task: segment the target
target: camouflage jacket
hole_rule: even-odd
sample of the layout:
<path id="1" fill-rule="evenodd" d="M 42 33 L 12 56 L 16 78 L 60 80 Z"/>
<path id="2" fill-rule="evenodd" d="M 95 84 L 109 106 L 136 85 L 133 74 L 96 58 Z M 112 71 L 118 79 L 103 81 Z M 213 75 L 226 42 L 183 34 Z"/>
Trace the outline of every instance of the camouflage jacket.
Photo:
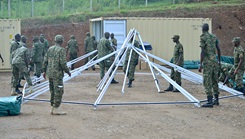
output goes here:
<path id="1" fill-rule="evenodd" d="M 241 66 L 241 69 L 244 69 L 244 61 L 245 63 L 244 56 L 244 51 L 242 47 L 243 46 L 239 46 L 234 48 L 234 53 L 233 51 L 234 55 L 234 67 L 237 68 L 239 64 L 240 60 L 240 58 L 243 58 L 243 62 Z"/>
<path id="2" fill-rule="evenodd" d="M 67 49 L 69 52 L 69 54 L 77 54 L 78 52 L 78 45 L 76 40 L 74 39 L 72 39 L 68 41 L 68 44 Z"/>
<path id="3" fill-rule="evenodd" d="M 49 43 L 47 39 L 44 39 L 44 54 L 46 54 L 49 48 Z"/>
<path id="4" fill-rule="evenodd" d="M 177 43 L 174 48 L 174 53 L 173 53 L 173 62 L 174 62 L 174 64 L 177 64 L 178 61 L 179 60 L 179 66 L 183 66 L 184 63 L 184 55 L 183 54 L 184 53 L 183 46 L 180 42 Z M 180 54 L 182 54 L 182 58 L 179 60 L 179 56 L 180 56 Z"/>
<path id="5" fill-rule="evenodd" d="M 48 77 L 53 79 L 58 78 L 60 79 L 64 77 L 64 72 L 69 73 L 69 70 L 66 64 L 67 63 L 66 58 L 66 54 L 65 49 L 60 46 L 57 44 L 53 46 L 52 46 L 48 49 L 47 53 L 44 58 L 43 65 L 43 71 L 46 72 Z"/>
<path id="6" fill-rule="evenodd" d="M 117 47 L 117 40 L 114 38 L 110 40 L 112 48 L 113 46 L 116 51 Z"/>
<path id="7" fill-rule="evenodd" d="M 84 46 L 86 54 L 87 53 L 92 52 L 94 49 L 95 51 L 93 44 L 93 39 L 92 38 L 87 36 L 84 41 Z"/>
<path id="8" fill-rule="evenodd" d="M 32 62 L 43 62 L 44 52 L 44 48 L 42 43 L 40 42 L 35 42 L 33 45 L 33 49 L 31 59 L 32 57 Z"/>
<path id="9" fill-rule="evenodd" d="M 138 59 L 139 55 L 140 54 L 136 53 L 133 49 L 131 57 L 131 62 L 129 63 L 133 63 L 138 64 Z M 128 61 L 131 49 L 128 49 L 127 51 L 125 60 Z M 139 42 L 135 40 L 134 45 L 136 48 L 140 48 Z"/>
<path id="10" fill-rule="evenodd" d="M 204 66 L 205 64 L 209 64 L 213 62 L 216 62 L 216 47 L 217 39 L 215 35 L 213 34 L 211 34 L 207 32 L 203 33 L 200 37 L 200 47 L 203 48 L 203 55 L 204 53 L 203 61 Z"/>
<path id="11" fill-rule="evenodd" d="M 18 48 L 22 47 L 21 46 L 19 42 L 13 41 L 12 40 L 10 50 L 10 54 Z"/>
<path id="12" fill-rule="evenodd" d="M 28 63 L 28 56 L 29 58 L 28 54 L 28 50 L 27 48 L 22 46 L 22 47 L 19 48 L 14 51 L 13 52 L 11 55 L 12 59 L 11 64 L 25 64 L 27 67 Z"/>
<path id="13" fill-rule="evenodd" d="M 105 56 L 109 54 L 114 51 L 111 45 L 110 46 L 110 41 L 108 39 L 104 38 L 103 38 L 99 41 L 98 45 L 97 50 L 98 48 L 98 58 L 104 57 Z"/>

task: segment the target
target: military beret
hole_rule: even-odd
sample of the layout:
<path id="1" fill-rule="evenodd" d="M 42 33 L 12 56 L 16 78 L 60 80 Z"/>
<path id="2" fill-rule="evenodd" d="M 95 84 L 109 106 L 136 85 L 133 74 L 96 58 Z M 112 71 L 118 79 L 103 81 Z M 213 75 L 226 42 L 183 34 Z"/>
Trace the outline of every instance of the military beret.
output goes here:
<path id="1" fill-rule="evenodd" d="M 179 39 L 181 37 L 178 35 L 174 35 L 172 39 Z"/>
<path id="2" fill-rule="evenodd" d="M 39 41 L 38 36 L 33 36 L 33 41 L 38 41 L 38 39 Z"/>
<path id="3" fill-rule="evenodd" d="M 20 39 L 21 37 L 21 35 L 20 34 L 16 34 L 15 37 L 15 39 Z"/>
<path id="4" fill-rule="evenodd" d="M 235 38 L 231 41 L 234 42 L 240 42 L 240 37 L 233 37 Z"/>
<path id="5" fill-rule="evenodd" d="M 25 35 L 21 35 L 21 39 L 28 39 Z"/>
<path id="6" fill-rule="evenodd" d="M 55 38 L 55 42 L 63 42 L 64 41 L 64 37 L 61 35 L 56 35 Z"/>

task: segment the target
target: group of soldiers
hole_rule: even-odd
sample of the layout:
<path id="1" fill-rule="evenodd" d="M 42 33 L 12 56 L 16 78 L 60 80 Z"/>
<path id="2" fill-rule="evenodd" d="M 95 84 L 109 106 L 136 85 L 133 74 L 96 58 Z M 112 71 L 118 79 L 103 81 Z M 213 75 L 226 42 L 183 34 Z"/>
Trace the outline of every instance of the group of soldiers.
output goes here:
<path id="1" fill-rule="evenodd" d="M 10 62 L 12 70 L 12 74 L 11 83 L 12 87 L 11 91 L 11 95 L 15 95 L 22 94 L 22 92 L 18 89 L 22 87 L 20 83 L 21 79 L 26 79 L 31 91 L 32 91 L 32 82 L 30 78 L 30 74 L 29 73 L 31 69 L 31 67 L 34 67 L 34 74 L 36 77 L 40 77 L 42 72 L 42 64 L 45 53 L 46 54 L 49 47 L 48 41 L 45 39 L 43 34 L 42 33 L 39 37 L 35 36 L 33 38 L 33 46 L 32 53 L 30 54 L 26 44 L 26 42 L 28 38 L 24 35 L 16 34 L 14 40 L 9 44 L 11 44 L 10 49 Z"/>
<path id="2" fill-rule="evenodd" d="M 61 35 L 56 35 L 54 39 L 55 41 L 55 45 L 50 47 L 48 42 L 41 33 L 40 37 L 34 36 L 33 39 L 33 49 L 31 55 L 28 54 L 28 50 L 26 47 L 26 37 L 16 33 L 14 40 L 11 43 L 10 51 L 11 55 L 12 77 L 11 82 L 12 86 L 11 95 L 16 95 L 21 94 L 19 87 L 20 80 L 24 75 L 24 78 L 27 82 L 31 92 L 33 86 L 28 69 L 29 65 L 34 65 L 34 76 L 40 77 L 42 72 L 44 78 L 48 77 L 49 81 L 49 86 L 51 94 L 50 102 L 51 106 L 51 114 L 56 115 L 63 115 L 67 113 L 59 111 L 59 109 L 64 91 L 64 87 L 63 82 L 64 72 L 71 76 L 69 69 L 66 64 L 66 55 L 69 55 L 70 60 L 77 59 L 79 50 L 77 42 L 74 36 L 72 34 L 65 50 L 62 46 L 65 38 Z M 244 86 L 242 81 L 244 72 L 244 51 L 240 44 L 240 37 L 235 37 L 232 41 L 234 45 L 234 65 L 225 64 L 220 62 L 220 50 L 216 36 L 208 32 L 209 28 L 208 24 L 203 24 L 202 29 L 203 33 L 200 38 L 201 55 L 200 60 L 200 66 L 198 70 L 201 73 L 203 68 L 203 82 L 207 96 L 207 103 L 201 106 L 211 108 L 215 105 L 219 105 L 219 98 L 218 83 L 220 79 L 226 84 L 228 79 L 232 79 L 236 84 L 235 89 L 245 94 Z M 101 58 L 117 50 L 117 41 L 114 37 L 114 33 L 105 32 L 103 37 L 97 43 L 94 36 L 90 37 L 89 31 L 84 41 L 84 47 L 86 54 L 98 49 L 97 59 Z M 129 62 L 130 62 L 127 75 L 129 82 L 127 83 L 128 87 L 132 87 L 132 82 L 135 80 L 134 77 L 135 68 L 138 63 L 138 59 L 139 55 L 134 51 L 132 52 L 131 59 L 129 59 L 130 49 L 127 49 L 126 56 L 123 67 L 123 71 L 126 75 L 126 70 Z M 184 61 L 184 52 L 183 45 L 179 42 L 180 36 L 175 34 L 172 41 L 176 43 L 173 56 L 173 63 L 179 66 L 183 67 Z M 105 70 L 108 70 L 111 66 L 115 59 L 115 55 L 99 62 L 100 70 L 100 78 L 102 79 L 105 74 Z M 181 74 L 173 68 L 171 70 L 171 79 L 181 86 Z M 179 90 L 172 87 L 171 83 L 165 91 L 179 92 Z M 94 59 L 95 55 L 87 57 L 85 64 L 89 61 Z M 135 40 L 133 46 L 140 48 L 139 42 Z M 113 77 L 111 83 L 117 84 L 118 83 Z M 134 36 L 133 35 L 129 42 L 132 44 Z M 216 49 L 218 53 L 218 62 L 216 59 Z M 74 65 L 72 65 L 70 69 L 74 70 Z M 95 66 L 91 68 L 95 71 Z M 220 78 L 219 75 L 219 71 L 221 71 Z M 1 56 L 2 62 L 4 62 L 2 58 Z M 215 99 L 213 101 L 213 95 Z"/>
<path id="3" fill-rule="evenodd" d="M 209 25 L 205 23 L 202 27 L 202 34 L 200 37 L 200 45 L 201 49 L 200 62 L 200 66 L 197 71 L 202 72 L 203 68 L 203 83 L 207 97 L 207 103 L 201 106 L 204 107 L 213 108 L 214 105 L 219 105 L 219 91 L 218 82 L 220 81 L 224 82 L 224 85 L 227 84 L 227 86 L 232 87 L 236 90 L 243 93 L 245 96 L 245 90 L 243 82 L 243 77 L 245 68 L 244 51 L 240 43 L 240 37 L 235 37 L 232 41 L 234 48 L 234 65 L 220 62 L 220 56 L 221 54 L 219 44 L 217 37 L 213 34 L 209 33 Z M 173 59 L 173 63 L 183 68 L 184 61 L 183 54 L 183 45 L 179 41 L 179 35 L 175 35 L 172 39 L 176 44 L 174 50 Z M 179 85 L 181 86 L 181 74 L 173 68 L 171 68 L 171 79 L 175 81 Z M 179 90 L 173 88 L 171 83 L 165 91 L 179 92 Z M 216 51 L 218 56 L 218 61 L 216 58 Z M 214 101 L 213 99 L 214 96 Z"/>

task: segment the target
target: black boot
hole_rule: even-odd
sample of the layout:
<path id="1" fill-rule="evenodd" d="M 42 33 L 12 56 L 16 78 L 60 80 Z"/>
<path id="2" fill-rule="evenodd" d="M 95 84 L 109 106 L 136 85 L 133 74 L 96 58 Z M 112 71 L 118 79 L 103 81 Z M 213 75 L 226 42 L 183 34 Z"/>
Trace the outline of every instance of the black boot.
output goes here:
<path id="1" fill-rule="evenodd" d="M 181 92 L 179 90 L 175 88 L 172 92 Z M 181 83 L 178 85 L 181 86 Z"/>
<path id="2" fill-rule="evenodd" d="M 202 106 L 202 107 L 213 108 L 213 96 L 207 96 L 207 103 L 203 105 Z"/>
<path id="3" fill-rule="evenodd" d="M 132 86 L 132 81 L 134 80 L 129 80 L 128 84 L 128 88 L 131 88 Z"/>
<path id="4" fill-rule="evenodd" d="M 23 88 L 23 87 L 20 83 L 20 81 L 17 86 L 19 88 Z"/>
<path id="5" fill-rule="evenodd" d="M 219 104 L 219 95 L 215 95 L 215 100 L 213 101 L 213 105 L 214 105 L 218 106 Z"/>
<path id="6" fill-rule="evenodd" d="M 118 84 L 118 82 L 113 78 L 111 82 L 111 84 Z"/>
<path id="7" fill-rule="evenodd" d="M 169 87 L 163 91 L 173 91 L 173 85 L 171 84 L 169 84 Z"/>
<path id="8" fill-rule="evenodd" d="M 95 66 L 92 66 L 92 70 L 95 71 Z"/>
<path id="9" fill-rule="evenodd" d="M 17 86 L 15 89 L 15 92 L 18 94 L 22 94 L 22 93 Z"/>

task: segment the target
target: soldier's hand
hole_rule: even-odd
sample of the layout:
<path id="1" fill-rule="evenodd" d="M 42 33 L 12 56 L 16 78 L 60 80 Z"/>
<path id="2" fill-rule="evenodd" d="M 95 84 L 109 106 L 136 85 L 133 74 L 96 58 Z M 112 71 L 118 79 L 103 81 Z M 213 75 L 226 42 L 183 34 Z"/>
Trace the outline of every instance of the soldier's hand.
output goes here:
<path id="1" fill-rule="evenodd" d="M 43 78 L 46 79 L 46 73 L 44 71 L 43 76 Z"/>
<path id="2" fill-rule="evenodd" d="M 200 65 L 198 69 L 198 70 L 201 74 L 202 70 L 202 65 Z"/>
<path id="3" fill-rule="evenodd" d="M 71 73 L 70 72 L 66 73 L 70 76 L 68 77 L 71 77 Z"/>

